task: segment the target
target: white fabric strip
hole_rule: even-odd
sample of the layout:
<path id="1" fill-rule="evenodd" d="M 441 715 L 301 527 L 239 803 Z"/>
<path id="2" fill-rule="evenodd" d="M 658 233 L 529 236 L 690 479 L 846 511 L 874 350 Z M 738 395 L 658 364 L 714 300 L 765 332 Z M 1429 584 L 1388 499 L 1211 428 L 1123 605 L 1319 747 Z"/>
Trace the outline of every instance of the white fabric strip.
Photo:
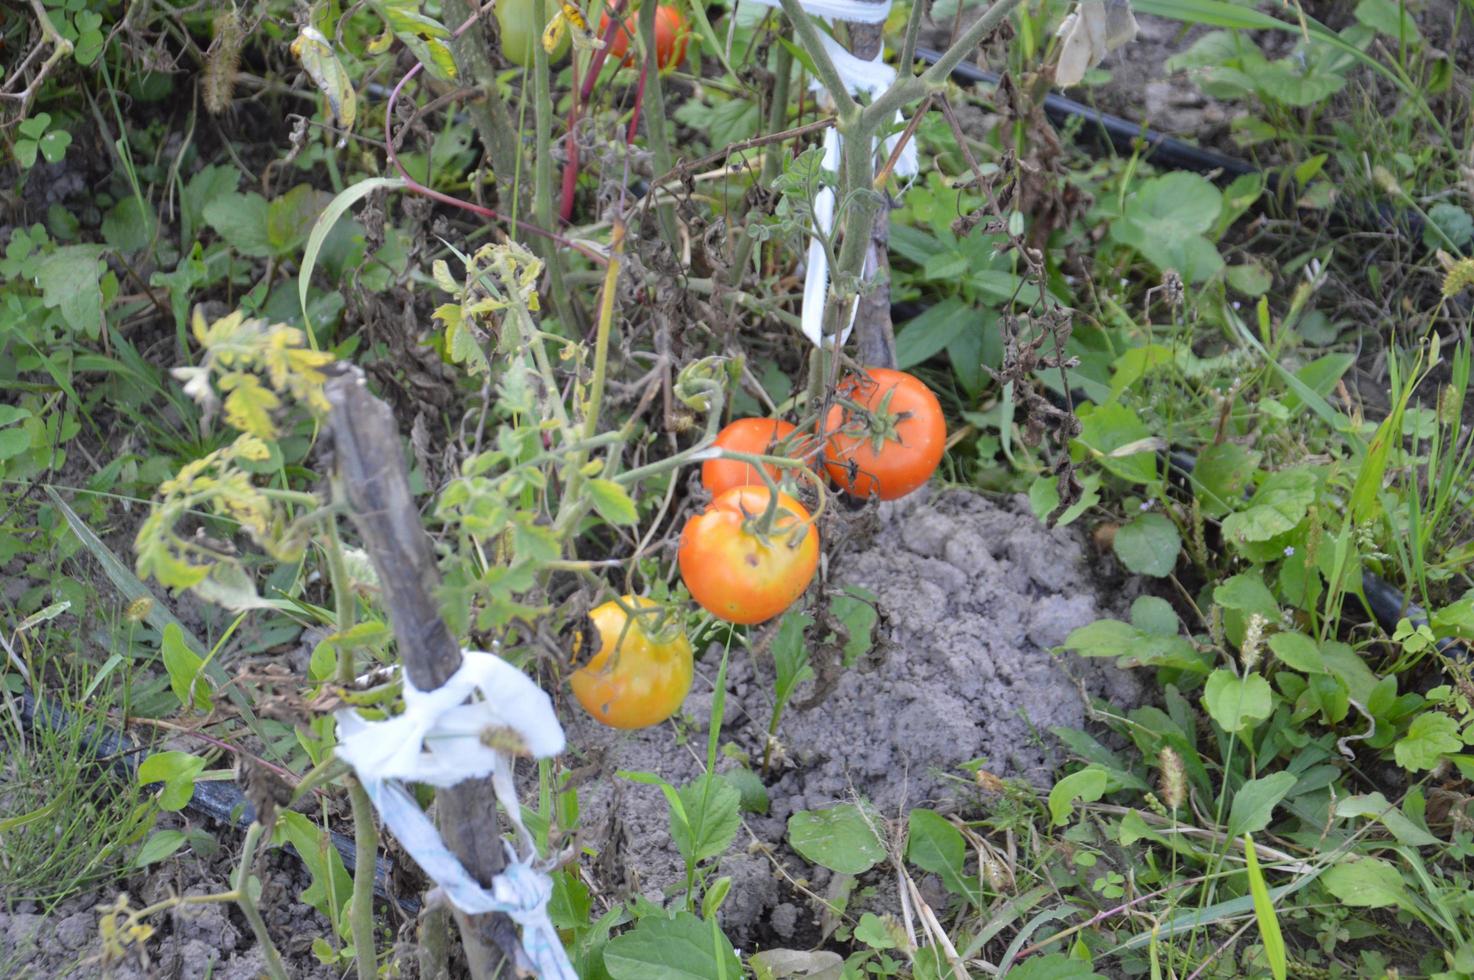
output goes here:
<path id="1" fill-rule="evenodd" d="M 799 5 L 812 16 L 867 24 L 880 23 L 886 19 L 891 9 L 891 0 L 799 0 Z M 781 8 L 781 0 L 751 0 L 759 5 L 776 8 Z"/>
<path id="2" fill-rule="evenodd" d="M 850 94 L 875 96 L 889 88 L 896 80 L 897 70 L 881 61 L 881 52 L 872 60 L 859 59 L 827 34 L 820 33 L 820 40 Z M 829 283 L 828 257 L 821 242 L 816 238 L 811 241 L 808 249 L 801 320 L 802 333 L 816 346 L 823 345 L 823 318 Z M 827 185 L 817 193 L 814 205 L 814 218 L 817 229 L 826 236 L 832 232 L 836 192 Z M 840 164 L 842 137 L 832 128 L 826 131 L 822 167 L 826 172 L 837 172 Z M 898 177 L 913 177 L 918 171 L 918 154 L 914 139 L 906 143 L 893 170 Z M 859 306 L 856 298 L 836 343 L 842 345 L 850 334 Z M 887 138 L 886 145 L 887 154 L 892 153 L 902 134 L 898 132 Z M 822 83 L 816 80 L 810 86 L 816 91 L 828 95 Z M 905 120 L 899 110 L 895 115 L 898 124 Z"/>
<path id="3" fill-rule="evenodd" d="M 563 751 L 566 739 L 548 697 L 526 674 L 494 654 L 463 650 L 463 665 L 443 686 L 425 693 L 404 679 L 405 713 L 385 720 L 367 721 L 353 709 L 338 710 L 338 757 L 351 764 L 387 827 L 454 906 L 468 914 L 505 913 L 521 926 L 524 958 L 517 966 L 547 980 L 578 980 L 545 909 L 553 887 L 548 877 L 534 866 L 535 851 L 522 820 L 512 778 L 512 755 L 495 745 L 514 738 L 535 758 L 547 758 Z M 414 781 L 442 788 L 490 775 L 493 787 L 522 844 L 520 857 L 508 845 L 509 863 L 488 890 L 480 885 L 444 844 L 436 828 L 403 784 Z"/>

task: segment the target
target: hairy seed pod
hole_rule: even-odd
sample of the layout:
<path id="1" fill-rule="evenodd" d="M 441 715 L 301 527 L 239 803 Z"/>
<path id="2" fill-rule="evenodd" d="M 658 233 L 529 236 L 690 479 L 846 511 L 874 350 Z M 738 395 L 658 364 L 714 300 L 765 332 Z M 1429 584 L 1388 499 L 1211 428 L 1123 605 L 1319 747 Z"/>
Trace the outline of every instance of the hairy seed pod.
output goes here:
<path id="1" fill-rule="evenodd" d="M 231 105 L 235 78 L 245 37 L 244 27 L 238 12 L 231 6 L 218 12 L 213 23 L 213 41 L 206 54 L 204 70 L 201 82 L 202 98 L 207 111 L 218 116 Z"/>

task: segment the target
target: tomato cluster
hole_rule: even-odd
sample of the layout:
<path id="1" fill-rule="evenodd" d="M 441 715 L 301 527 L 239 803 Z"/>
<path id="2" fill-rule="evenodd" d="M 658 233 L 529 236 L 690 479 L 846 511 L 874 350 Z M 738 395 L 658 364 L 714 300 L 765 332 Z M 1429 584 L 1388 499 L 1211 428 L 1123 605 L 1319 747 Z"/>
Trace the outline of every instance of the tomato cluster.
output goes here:
<path id="1" fill-rule="evenodd" d="M 811 512 L 788 492 L 789 478 L 806 470 L 779 462 L 820 456 L 832 482 L 855 498 L 890 500 L 906 495 L 927 482 L 939 464 L 946 445 L 946 425 L 936 396 L 916 377 L 896 370 L 872 368 L 841 381 L 818 440 L 780 419 L 738 418 L 719 433 L 714 445 L 728 453 L 769 459 L 721 457 L 704 461 L 700 481 L 714 497 L 702 512 L 689 518 L 679 538 L 678 569 L 696 603 L 721 620 L 740 625 L 760 624 L 780 614 L 805 593 L 816 574 L 820 557 L 820 538 Z M 691 684 L 691 648 L 683 632 L 651 634 L 652 601 L 627 597 L 598 607 L 591 616 L 601 637 L 599 651 L 571 678 L 576 697 L 595 718 L 616 728 L 644 727 L 665 720 L 677 710 Z M 624 606 L 639 612 L 632 619 Z"/>

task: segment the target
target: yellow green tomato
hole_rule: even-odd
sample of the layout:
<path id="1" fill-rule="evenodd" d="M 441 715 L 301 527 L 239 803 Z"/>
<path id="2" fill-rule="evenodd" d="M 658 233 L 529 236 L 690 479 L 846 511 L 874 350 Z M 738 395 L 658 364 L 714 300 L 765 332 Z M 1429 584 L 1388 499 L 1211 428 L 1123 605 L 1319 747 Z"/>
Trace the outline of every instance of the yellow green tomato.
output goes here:
<path id="1" fill-rule="evenodd" d="M 499 26 L 502 53 L 508 61 L 525 68 L 532 66 L 534 59 L 534 46 L 541 44 L 543 29 L 558 11 L 558 0 L 542 0 L 542 19 L 538 17 L 537 0 L 497 0 L 495 10 Z M 564 30 L 555 49 L 549 56 L 550 61 L 557 61 L 566 54 L 570 46 L 570 33 Z"/>

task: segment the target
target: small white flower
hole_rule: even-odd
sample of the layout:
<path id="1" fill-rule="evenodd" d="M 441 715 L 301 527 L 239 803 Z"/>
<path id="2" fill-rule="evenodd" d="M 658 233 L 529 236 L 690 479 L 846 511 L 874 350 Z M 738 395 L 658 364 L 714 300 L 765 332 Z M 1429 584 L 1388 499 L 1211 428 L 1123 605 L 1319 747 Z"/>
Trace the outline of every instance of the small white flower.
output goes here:
<path id="1" fill-rule="evenodd" d="M 1292 546 L 1286 546 L 1283 551 L 1285 558 L 1292 557 L 1295 553 L 1295 548 Z"/>
<path id="2" fill-rule="evenodd" d="M 1151 510 L 1153 506 L 1154 501 L 1149 499 L 1142 502 L 1139 506 L 1140 511 L 1145 512 Z"/>

